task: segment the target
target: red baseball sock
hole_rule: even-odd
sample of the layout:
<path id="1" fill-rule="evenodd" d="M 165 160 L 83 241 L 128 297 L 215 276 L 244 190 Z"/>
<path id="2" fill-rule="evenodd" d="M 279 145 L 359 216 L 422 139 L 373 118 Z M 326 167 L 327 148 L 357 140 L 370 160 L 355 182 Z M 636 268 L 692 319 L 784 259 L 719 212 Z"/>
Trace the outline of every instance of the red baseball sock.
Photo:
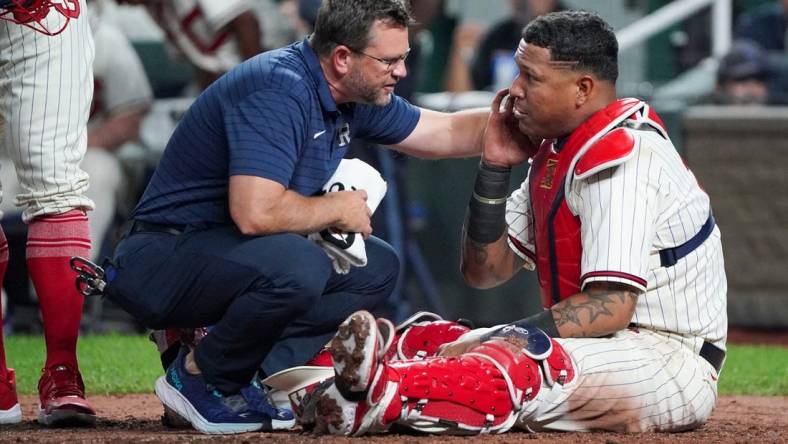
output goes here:
<path id="1" fill-rule="evenodd" d="M 76 273 L 70 268 L 69 261 L 72 256 L 90 257 L 90 240 L 88 218 L 82 210 L 72 210 L 62 214 L 37 217 L 29 223 L 26 251 L 28 269 L 39 299 L 43 322 L 47 352 L 46 368 L 56 364 L 70 364 L 77 367 L 76 347 L 84 298 L 77 290 L 75 286 Z"/>
<path id="2" fill-rule="evenodd" d="M 7 269 L 9 256 L 8 243 L 3 230 L 0 226 L 0 286 L 1 288 L 4 281 L 4 276 Z M 0 322 L 0 380 L 5 380 L 7 370 L 7 366 L 5 356 L 3 340 L 2 322 Z M 0 311 L 2 308 L 2 302 L 0 299 Z"/>

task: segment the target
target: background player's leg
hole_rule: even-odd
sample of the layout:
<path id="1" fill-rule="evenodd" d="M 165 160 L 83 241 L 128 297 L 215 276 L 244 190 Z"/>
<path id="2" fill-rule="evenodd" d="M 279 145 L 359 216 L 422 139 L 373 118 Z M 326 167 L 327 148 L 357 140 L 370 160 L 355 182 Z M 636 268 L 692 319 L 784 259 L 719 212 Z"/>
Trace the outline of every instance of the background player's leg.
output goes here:
<path id="1" fill-rule="evenodd" d="M 0 323 L 0 424 L 9 424 L 21 422 L 21 411 L 15 389 L 15 377 L 12 369 L 8 369 L 6 364 L 3 340 L 2 323 Z M 0 228 L 0 286 L 2 285 L 8 262 L 8 244 L 2 228 Z"/>
<path id="2" fill-rule="evenodd" d="M 0 226 L 0 288 L 2 286 L 7 268 L 9 255 L 8 244 L 5 234 Z M 4 381 L 5 379 L 7 365 L 5 356 L 3 340 L 3 330 L 0 328 L 0 381 Z M 2 322 L 0 325 L 2 328 Z M 0 304 L 2 304 L 1 300 Z"/>
<path id="3" fill-rule="evenodd" d="M 28 269 L 40 301 L 47 351 L 46 368 L 63 364 L 77 368 L 76 346 L 84 297 L 77 292 L 74 283 L 75 277 L 69 266 L 69 259 L 74 256 L 90 257 L 90 244 L 88 220 L 83 211 L 73 210 L 59 215 L 37 217 L 29 223 L 26 252 Z"/>
<path id="4" fill-rule="evenodd" d="M 6 144 L 9 156 L 13 160 L 21 187 L 16 203 L 24 207 L 23 220 L 29 224 L 27 249 L 28 269 L 37 292 L 42 310 L 47 348 L 47 363 L 39 383 L 41 406 L 40 421 L 46 424 L 95 421 L 95 413 L 84 398 L 84 389 L 76 362 L 76 344 L 83 301 L 74 286 L 75 273 L 68 266 L 69 256 L 89 254 L 90 248 L 86 210 L 94 208 L 92 202 L 83 195 L 88 185 L 88 175 L 79 168 L 87 143 L 87 121 L 93 89 L 92 73 L 93 43 L 85 9 L 83 4 L 81 16 L 71 21 L 62 33 L 56 36 L 47 36 L 18 25 L 6 24 L 4 59 L 0 74 L 9 92 L 0 98 L 7 125 Z M 50 28 L 57 29 L 62 16 L 51 11 L 45 19 Z"/>

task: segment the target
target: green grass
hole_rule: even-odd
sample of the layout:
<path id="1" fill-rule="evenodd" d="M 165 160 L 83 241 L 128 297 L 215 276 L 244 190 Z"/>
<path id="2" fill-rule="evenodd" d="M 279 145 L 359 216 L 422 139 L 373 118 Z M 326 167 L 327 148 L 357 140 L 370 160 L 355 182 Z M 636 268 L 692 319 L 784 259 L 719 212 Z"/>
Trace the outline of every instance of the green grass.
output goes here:
<path id="1" fill-rule="evenodd" d="M 155 379 L 163 373 L 155 345 L 148 340 L 146 336 L 130 336 L 109 335 L 105 336 L 82 336 L 78 344 L 78 357 L 81 371 L 88 393 L 93 394 L 137 393 L 152 393 Z M 45 354 L 43 339 L 39 336 L 12 336 L 6 339 L 6 350 L 8 365 L 16 369 L 18 392 L 26 394 L 37 394 L 37 384 Z"/>
<path id="2" fill-rule="evenodd" d="M 788 348 L 776 346 L 759 345 L 755 346 L 729 345 L 727 358 L 723 369 L 718 388 L 721 395 L 752 395 L 783 396 L 788 395 Z"/>
<path id="3" fill-rule="evenodd" d="M 80 339 L 78 350 L 80 365 L 88 392 L 92 394 L 131 393 L 151 393 L 155 379 L 163 373 L 155 347 L 145 336 L 85 336 Z M 745 395 L 788 395 L 788 348 L 771 346 L 739 346 L 731 345 L 719 385 L 719 394 L 724 395 L 740 394 Z M 20 393 L 33 394 L 37 392 L 36 384 L 44 358 L 43 340 L 39 337 L 13 336 L 6 339 L 6 349 L 9 365 L 17 369 L 18 389 Z"/>

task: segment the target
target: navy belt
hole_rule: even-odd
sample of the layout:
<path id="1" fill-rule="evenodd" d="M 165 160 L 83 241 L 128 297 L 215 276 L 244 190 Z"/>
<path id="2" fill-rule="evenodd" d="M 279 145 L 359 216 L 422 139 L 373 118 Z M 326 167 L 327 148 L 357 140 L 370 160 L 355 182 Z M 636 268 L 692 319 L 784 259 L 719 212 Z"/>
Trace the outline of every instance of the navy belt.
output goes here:
<path id="1" fill-rule="evenodd" d="M 674 265 L 682 258 L 688 255 L 702 244 L 711 234 L 715 226 L 715 220 L 711 211 L 707 220 L 696 235 L 683 244 L 676 247 L 665 249 L 659 251 L 660 261 L 660 265 L 663 267 L 670 267 Z"/>
<path id="2" fill-rule="evenodd" d="M 725 359 L 725 351 L 708 342 L 704 341 L 704 342 L 700 350 L 699 355 L 712 365 L 716 370 L 719 373 L 722 367 L 723 363 Z"/>
<path id="3" fill-rule="evenodd" d="M 174 235 L 179 235 L 183 233 L 183 229 L 178 227 L 159 224 L 139 220 L 135 220 L 132 225 L 131 229 L 129 231 L 130 234 L 142 232 L 147 232 L 164 233 Z"/>

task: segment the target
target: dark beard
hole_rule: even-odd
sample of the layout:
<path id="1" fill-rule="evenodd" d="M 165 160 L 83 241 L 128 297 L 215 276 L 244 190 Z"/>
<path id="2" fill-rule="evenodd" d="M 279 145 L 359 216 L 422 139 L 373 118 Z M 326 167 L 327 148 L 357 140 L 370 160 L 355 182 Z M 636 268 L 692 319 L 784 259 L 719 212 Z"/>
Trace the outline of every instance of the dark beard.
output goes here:
<path id="1" fill-rule="evenodd" d="M 354 71 L 348 76 L 348 86 L 359 98 L 358 102 L 379 106 L 387 106 L 391 99 L 391 95 L 387 93 L 381 88 L 373 87 L 366 79 L 360 70 Z"/>

